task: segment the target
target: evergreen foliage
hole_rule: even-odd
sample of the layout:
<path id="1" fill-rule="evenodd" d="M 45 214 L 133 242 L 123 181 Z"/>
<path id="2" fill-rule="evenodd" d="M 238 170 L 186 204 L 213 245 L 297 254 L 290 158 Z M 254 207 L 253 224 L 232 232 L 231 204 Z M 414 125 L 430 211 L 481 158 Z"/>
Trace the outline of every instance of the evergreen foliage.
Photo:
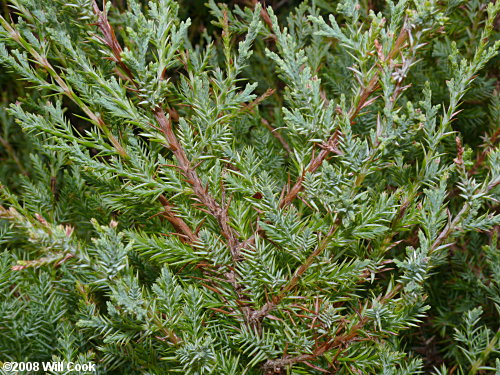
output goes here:
<path id="1" fill-rule="evenodd" d="M 0 361 L 49 361 L 96 362 L 100 374 L 474 374 L 500 374 L 500 252 L 498 248 L 500 183 L 500 98 L 498 92 L 499 2 L 483 0 L 289 1 L 228 1 L 224 3 L 168 0 L 1 0 L 3 15 L 0 19 L 0 81 L 3 91 L 0 113 Z"/>

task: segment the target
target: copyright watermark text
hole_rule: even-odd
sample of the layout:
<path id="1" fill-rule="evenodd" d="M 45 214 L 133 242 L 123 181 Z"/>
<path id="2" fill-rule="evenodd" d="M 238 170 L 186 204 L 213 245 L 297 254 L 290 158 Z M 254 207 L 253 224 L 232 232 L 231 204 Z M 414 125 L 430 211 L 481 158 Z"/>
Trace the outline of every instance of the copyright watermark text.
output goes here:
<path id="1" fill-rule="evenodd" d="M 85 363 L 65 362 L 0 362 L 0 368 L 7 372 L 31 372 L 43 370 L 44 372 L 49 371 L 75 371 L 96 372 L 96 364 L 92 362 Z"/>

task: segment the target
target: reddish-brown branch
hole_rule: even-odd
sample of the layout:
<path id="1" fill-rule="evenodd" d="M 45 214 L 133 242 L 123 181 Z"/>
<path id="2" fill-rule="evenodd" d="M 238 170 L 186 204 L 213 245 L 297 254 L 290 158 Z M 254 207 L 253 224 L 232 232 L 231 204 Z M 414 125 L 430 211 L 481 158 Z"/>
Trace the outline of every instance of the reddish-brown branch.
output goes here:
<path id="1" fill-rule="evenodd" d="M 262 18 L 271 31 L 273 30 L 273 23 L 269 14 L 266 8 L 264 7 L 261 8 L 260 14 Z M 276 39 L 276 37 L 273 33 L 272 38 L 275 39 Z"/>
<path id="2" fill-rule="evenodd" d="M 337 129 L 325 144 L 326 145 L 317 156 L 312 159 L 308 166 L 298 179 L 292 188 L 280 203 L 280 207 L 284 208 L 291 204 L 301 190 L 306 173 L 314 173 L 322 164 L 331 152 L 338 152 L 336 147 L 338 143 L 340 133 Z M 351 123 L 353 122 L 363 108 L 372 103 L 369 98 L 378 88 L 379 73 L 375 73 L 374 75 L 367 85 L 362 89 L 357 102 L 349 111 L 348 116 Z M 392 50 L 382 62 L 389 61 L 395 57 L 398 54 L 408 37 L 407 29 L 403 27 L 396 41 Z"/>
<path id="3" fill-rule="evenodd" d="M 178 140 L 173 130 L 170 118 L 178 116 L 174 110 L 169 110 L 170 117 L 167 117 L 163 108 L 157 107 L 153 113 L 158 124 L 168 143 L 168 147 L 177 159 L 179 169 L 181 170 L 186 180 L 192 186 L 193 191 L 197 198 L 207 209 L 210 214 L 215 217 L 221 229 L 223 235 L 227 240 L 234 262 L 240 258 L 238 236 L 229 224 L 229 217 L 227 213 L 227 207 L 223 208 L 208 191 L 208 187 L 204 186 L 194 167 L 191 164 L 182 146 Z M 122 49 L 112 27 L 108 21 L 106 13 L 100 10 L 95 0 L 94 1 L 94 11 L 98 17 L 97 25 L 101 31 L 103 35 L 101 39 L 110 49 L 114 57 L 114 60 L 131 81 L 135 83 L 133 74 L 121 58 Z M 172 210 L 172 205 L 166 199 L 162 199 L 162 204 L 165 208 L 167 219 L 186 236 L 191 239 L 197 238 L 186 223 L 175 215 Z M 168 202 L 168 206 L 164 205 Z"/>
<path id="4" fill-rule="evenodd" d="M 313 353 L 300 355 L 293 357 L 286 357 L 281 359 L 269 360 L 264 363 L 263 368 L 265 374 L 274 374 L 291 365 L 317 359 L 327 351 L 336 348 L 340 348 L 345 345 L 356 340 L 361 340 L 359 333 L 367 322 L 369 318 L 361 317 L 360 321 L 345 334 L 336 337 L 332 340 L 326 342 L 316 348 Z M 448 223 L 431 246 L 430 253 L 434 252 L 458 227 L 459 223 L 469 208 L 467 203 L 451 222 Z M 381 304 L 386 303 L 395 297 L 403 288 L 403 284 L 398 284 L 384 296 L 378 299 Z"/>
<path id="5" fill-rule="evenodd" d="M 332 339 L 328 340 L 315 348 L 311 354 L 303 354 L 298 356 L 292 357 L 291 356 L 280 359 L 268 360 L 263 364 L 262 368 L 265 374 L 273 374 L 280 373 L 287 368 L 287 367 L 296 363 L 303 363 L 307 361 L 315 360 L 331 349 L 336 348 L 340 350 L 344 346 L 353 341 L 360 340 L 358 336 L 359 332 L 363 327 L 368 319 L 366 317 L 362 317 L 360 321 L 347 332 L 343 335 L 339 335 Z"/>
<path id="6" fill-rule="evenodd" d="M 206 207 L 208 211 L 217 221 L 221 229 L 223 235 L 227 241 L 234 261 L 238 260 L 240 256 L 239 246 L 237 235 L 231 227 L 229 223 L 229 217 L 227 213 L 227 208 L 223 208 L 208 191 L 208 187 L 204 185 L 196 171 L 192 166 L 182 146 L 174 133 L 170 119 L 166 115 L 162 108 L 157 107 L 154 111 L 155 118 L 168 143 L 168 147 L 177 159 L 179 169 L 181 170 L 187 181 L 191 186 L 198 200 Z"/>
<path id="7" fill-rule="evenodd" d="M 93 9 L 98 18 L 97 24 L 103 35 L 102 37 L 97 37 L 106 45 L 107 45 L 113 55 L 113 59 L 127 79 L 131 81 L 137 88 L 137 83 L 135 82 L 133 73 L 123 61 L 121 57 L 122 49 L 113 28 L 107 18 L 107 14 L 100 10 L 95 0 L 93 1 Z M 164 209 L 164 217 L 169 221 L 180 236 L 182 241 L 191 243 L 196 241 L 197 237 L 183 219 L 176 215 L 174 208 L 175 207 L 164 195 L 160 195 L 159 200 Z"/>
<path id="8" fill-rule="evenodd" d="M 335 131 L 333 135 L 329 139 L 326 144 L 318 154 L 317 156 L 313 158 L 309 165 L 296 182 L 289 192 L 283 198 L 280 203 L 280 208 L 284 208 L 291 204 L 298 194 L 302 189 L 302 186 L 306 173 L 313 173 L 321 166 L 322 162 L 326 159 L 330 152 L 338 152 L 337 147 L 339 141 L 340 131 Z"/>
<path id="9" fill-rule="evenodd" d="M 121 55 L 123 51 L 119 42 L 116 36 L 113 28 L 110 24 L 107 17 L 107 13 L 105 11 L 101 11 L 96 1 L 93 0 L 93 9 L 98 18 L 96 24 L 101 31 L 103 36 L 101 37 L 96 36 L 99 40 L 109 47 L 113 55 L 113 60 L 119 67 L 123 72 L 128 79 L 133 82 L 136 87 L 137 85 L 133 78 L 133 74 L 128 67 L 123 61 Z M 103 0 L 103 8 L 106 9 L 106 0 Z"/>
<path id="10" fill-rule="evenodd" d="M 339 333 L 345 328 L 345 324 L 341 324 L 334 337 L 328 339 L 320 344 L 318 344 L 312 353 L 299 355 L 294 357 L 290 356 L 281 359 L 267 360 L 262 367 L 265 374 L 272 374 L 279 373 L 287 367 L 296 363 L 303 363 L 307 361 L 312 361 L 317 359 L 330 350 L 336 348 L 339 350 L 331 363 L 334 364 L 343 348 L 346 348 L 349 343 L 362 340 L 368 340 L 359 336 L 363 332 L 363 328 L 369 320 L 369 318 L 357 312 L 359 318 L 359 322 L 355 324 L 345 333 L 340 335 Z M 383 297 L 378 297 L 377 300 L 381 303 L 386 303 L 397 295 L 402 288 L 402 284 L 399 284 Z"/>
<path id="11" fill-rule="evenodd" d="M 124 158 L 128 158 L 128 155 L 118 140 L 111 132 L 98 113 L 96 115 L 75 93 L 72 89 L 49 62 L 46 56 L 43 56 L 39 53 L 25 41 L 19 32 L 0 16 L 0 23 L 7 31 L 10 37 L 30 53 L 34 61 L 47 71 L 52 78 L 58 85 L 64 95 L 65 95 L 83 110 L 90 120 L 103 131 L 120 156 Z"/>
<path id="12" fill-rule="evenodd" d="M 181 241 L 191 243 L 195 242 L 199 239 L 183 219 L 177 216 L 174 210 L 174 206 L 168 200 L 164 195 L 160 195 L 159 200 L 162 205 L 164 209 L 164 216 L 172 225 L 177 232 L 182 235 L 180 237 Z"/>
<path id="13" fill-rule="evenodd" d="M 441 245 L 444 241 L 446 239 L 458 228 L 458 225 L 463 216 L 470 208 L 466 202 L 460 211 L 451 222 L 448 223 L 438 236 L 431 246 L 429 253 L 431 254 L 437 250 Z"/>
<path id="14" fill-rule="evenodd" d="M 265 100 L 274 94 L 276 90 L 274 89 L 267 89 L 265 93 L 261 95 L 251 102 L 246 105 L 243 106 L 243 109 L 248 112 L 250 112 L 251 111 Z"/>
<path id="15" fill-rule="evenodd" d="M 271 18 L 265 6 L 262 6 L 262 7 L 260 11 L 260 15 L 264 22 L 269 28 L 272 32 L 273 30 L 273 23 Z M 252 7 L 255 8 L 259 2 L 258 0 L 251 0 Z M 271 38 L 275 40 L 277 39 L 276 35 L 272 34 L 271 33 Z"/>
<path id="16" fill-rule="evenodd" d="M 337 221 L 330 229 L 328 233 L 318 245 L 314 251 L 310 254 L 304 263 L 299 266 L 290 280 L 282 289 L 278 294 L 265 304 L 260 310 L 254 311 L 251 315 L 250 319 L 255 323 L 259 322 L 283 300 L 287 296 L 290 291 L 294 289 L 303 275 L 309 268 L 317 257 L 322 253 L 327 246 L 331 238 L 334 234 L 340 223 Z"/>
<path id="17" fill-rule="evenodd" d="M 286 357 L 281 359 L 269 360 L 264 363 L 263 368 L 265 374 L 274 374 L 291 365 L 317 359 L 327 351 L 336 348 L 340 349 L 343 345 L 356 340 L 359 340 L 359 333 L 368 320 L 366 317 L 362 317 L 360 321 L 354 326 L 344 335 L 337 336 L 333 339 L 319 346 L 310 354 L 304 354 L 293 357 Z M 457 215 L 454 220 L 445 227 L 431 247 L 431 251 L 435 251 L 440 244 L 455 230 L 459 221 L 467 210 L 468 208 L 465 206 Z M 403 288 L 403 284 L 398 284 L 388 293 L 383 297 L 379 299 L 380 303 L 386 303 L 397 295 Z"/>
<path id="18" fill-rule="evenodd" d="M 360 340 L 359 333 L 369 319 L 363 316 L 358 323 L 354 326 L 345 334 L 336 337 L 332 340 L 326 342 L 319 346 L 310 354 L 305 354 L 293 357 L 286 357 L 281 359 L 269 360 L 264 363 L 263 368 L 266 374 L 273 374 L 287 367 L 296 363 L 303 363 L 307 361 L 314 360 L 324 354 L 325 352 L 334 348 L 339 348 L 348 343 L 356 340 Z M 454 220 L 447 225 L 442 231 L 431 247 L 431 252 L 435 251 L 442 243 L 457 227 L 460 220 L 468 209 L 465 205 L 460 212 L 456 216 Z M 378 299 L 380 303 L 385 303 L 394 298 L 403 288 L 403 284 L 398 284 L 384 296 Z"/>
<path id="19" fill-rule="evenodd" d="M 261 122 L 271 133 L 282 145 L 288 154 L 292 154 L 292 150 L 288 143 L 284 138 L 277 130 L 278 129 L 273 128 L 266 119 L 262 118 Z"/>
<path id="20" fill-rule="evenodd" d="M 279 304 L 297 284 L 302 276 L 311 265 L 317 256 L 324 250 L 339 224 L 340 223 L 336 223 L 324 239 L 310 255 L 304 263 L 298 268 L 289 282 L 278 294 L 265 304 L 260 310 L 254 311 L 251 315 L 251 321 L 257 324 L 271 311 L 276 308 Z M 340 131 L 336 130 L 332 136 L 323 144 L 322 149 L 316 156 L 313 155 L 312 159 L 308 166 L 287 194 L 282 199 L 280 203 L 280 208 L 284 208 L 291 204 L 301 190 L 306 173 L 314 173 L 321 165 L 331 152 L 338 152 L 337 145 L 339 141 Z M 349 121 L 353 122 L 363 108 L 372 103 L 369 99 L 371 95 L 378 87 L 379 73 L 375 73 L 367 86 L 362 89 L 357 104 L 352 107 L 348 114 Z M 382 62 L 389 60 L 395 57 L 408 37 L 406 29 L 403 28 L 395 43 L 393 50 L 389 54 Z M 304 358 L 300 361 L 307 361 L 309 358 Z"/>
<path id="21" fill-rule="evenodd" d="M 159 130 L 163 133 L 167 142 L 167 146 L 173 153 L 177 161 L 177 167 L 191 186 L 197 200 L 207 208 L 205 211 L 216 219 L 229 247 L 233 262 L 239 261 L 241 245 L 238 240 L 238 235 L 231 227 L 229 221 L 228 206 L 222 207 L 210 193 L 196 172 L 196 165 L 192 166 L 181 144 L 173 131 L 171 119 L 178 119 L 178 115 L 175 109 L 168 108 L 169 118 L 162 107 L 157 107 L 153 112 L 154 117 L 159 126 Z M 98 16 L 97 25 L 103 34 L 101 40 L 108 46 L 113 54 L 114 60 L 129 80 L 137 87 L 133 74 L 121 58 L 122 49 L 111 26 L 108 21 L 106 15 L 100 11 L 94 0 L 94 11 Z M 174 206 L 164 196 L 160 196 L 160 200 L 165 210 L 165 216 L 179 233 L 181 238 L 185 237 L 191 242 L 197 241 L 197 237 L 183 220 L 177 216 L 173 210 Z M 242 286 L 238 283 L 236 271 L 232 269 L 225 275 L 238 295 L 239 301 L 243 301 Z M 241 310 L 247 320 L 251 308 L 241 302 Z"/>

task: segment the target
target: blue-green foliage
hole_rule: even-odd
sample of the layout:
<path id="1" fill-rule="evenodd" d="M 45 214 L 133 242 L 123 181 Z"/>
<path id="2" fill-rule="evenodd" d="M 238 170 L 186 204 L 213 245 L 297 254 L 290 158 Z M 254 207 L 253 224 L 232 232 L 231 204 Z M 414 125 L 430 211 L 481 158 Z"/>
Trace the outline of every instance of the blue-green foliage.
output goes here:
<path id="1" fill-rule="evenodd" d="M 47 361 L 96 362 L 99 373 L 156 374 L 477 374 L 500 373 L 499 320 L 500 278 L 498 242 L 500 163 L 499 139 L 500 99 L 495 90 L 499 47 L 497 24 L 500 3 L 480 0 L 456 1 L 271 1 L 268 8 L 257 2 L 209 2 L 202 7 L 189 1 L 8 0 L 0 20 L 0 83 L 5 89 L 0 108 L 0 361 Z"/>

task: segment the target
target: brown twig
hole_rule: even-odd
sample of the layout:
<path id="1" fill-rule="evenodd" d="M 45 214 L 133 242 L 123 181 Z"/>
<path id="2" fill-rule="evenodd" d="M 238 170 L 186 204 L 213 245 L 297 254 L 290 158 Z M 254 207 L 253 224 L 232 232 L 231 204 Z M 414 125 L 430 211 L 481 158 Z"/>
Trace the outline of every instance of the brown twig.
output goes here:
<path id="1" fill-rule="evenodd" d="M 98 20 L 96 24 L 103 34 L 103 37 L 95 36 L 109 48 L 113 55 L 113 60 L 120 68 L 125 77 L 137 87 L 137 85 L 132 72 L 124 62 L 121 57 L 122 49 L 113 28 L 109 22 L 106 13 L 100 10 L 95 0 L 94 0 L 93 5 L 94 11 L 98 18 Z M 180 239 L 184 242 L 194 243 L 198 239 L 191 229 L 183 219 L 176 215 L 174 210 L 175 206 L 163 195 L 159 195 L 159 200 L 164 209 L 164 216 L 180 234 Z M 162 121 L 166 119 L 165 113 L 161 110 L 163 117 Z M 162 132 L 165 129 L 161 128 Z"/>
<path id="2" fill-rule="evenodd" d="M 344 329 L 346 323 L 341 324 L 334 337 L 330 338 L 327 335 L 327 340 L 319 345 L 316 346 L 312 353 L 299 355 L 294 357 L 290 356 L 280 359 L 268 360 L 263 364 L 262 368 L 265 374 L 275 374 L 285 370 L 285 368 L 296 363 L 303 363 L 307 361 L 314 360 L 321 356 L 328 351 L 337 347 L 338 351 L 334 358 L 330 363 L 334 365 L 340 353 L 349 343 L 368 339 L 359 337 L 360 333 L 363 333 L 363 328 L 370 319 L 366 316 L 362 316 L 357 310 L 356 312 L 359 318 L 359 322 L 353 325 L 346 333 L 339 335 L 342 329 Z M 380 303 L 384 303 L 395 297 L 402 288 L 401 284 L 399 284 L 383 297 L 379 296 L 377 299 Z"/>
<path id="3" fill-rule="evenodd" d="M 196 171 L 192 166 L 182 146 L 174 133 L 170 119 L 165 114 L 162 108 L 158 107 L 154 111 L 155 118 L 168 143 L 168 147 L 172 152 L 176 158 L 179 166 L 188 183 L 192 186 L 193 191 L 197 198 L 207 209 L 210 214 L 215 217 L 221 229 L 221 232 L 228 242 L 229 248 L 234 261 L 239 260 L 240 256 L 237 234 L 231 227 L 229 223 L 229 217 L 227 213 L 227 207 L 223 209 L 208 190 L 208 186 L 204 186 Z"/>
<path id="4" fill-rule="evenodd" d="M 208 187 L 204 185 L 196 170 L 197 164 L 193 167 L 185 151 L 174 132 L 171 119 L 178 119 L 178 114 L 174 109 L 166 108 L 170 116 L 167 116 L 164 109 L 158 105 L 153 111 L 153 115 L 167 142 L 167 147 L 174 155 L 177 161 L 177 167 L 191 186 L 197 201 L 206 207 L 205 211 L 211 215 L 217 220 L 222 234 L 226 239 L 234 264 L 240 260 L 241 244 L 238 239 L 238 233 L 231 227 L 228 213 L 229 203 L 223 208 L 210 193 Z M 113 54 L 113 59 L 127 77 L 137 88 L 138 86 L 131 71 L 121 58 L 122 49 L 111 26 L 108 21 L 106 15 L 100 11 L 95 0 L 94 1 L 94 11 L 98 16 L 97 25 L 103 34 L 100 40 L 106 44 Z M 173 205 L 164 196 L 160 196 L 160 200 L 165 210 L 165 216 L 179 232 L 182 232 L 181 239 L 184 235 L 191 242 L 197 241 L 197 237 L 183 220 L 177 216 L 173 210 Z M 237 280 L 236 270 L 232 269 L 224 275 L 233 287 L 238 296 L 239 301 L 243 301 L 243 288 Z M 246 320 L 250 312 L 250 308 L 245 303 L 241 303 L 241 309 Z"/>
<path id="5" fill-rule="evenodd" d="M 279 294 L 266 303 L 261 309 L 252 313 L 251 318 L 258 323 L 285 298 L 288 293 L 295 287 L 302 276 L 310 266 L 314 260 L 326 247 L 330 238 L 334 233 L 340 223 L 336 223 L 322 242 L 318 245 L 316 249 L 300 267 L 296 271 L 289 283 L 281 290 Z M 262 366 L 266 374 L 276 373 L 283 370 L 283 368 L 297 362 L 306 362 L 316 358 L 325 352 L 345 341 L 353 341 L 356 337 L 359 329 L 363 327 L 365 317 L 345 335 L 335 337 L 332 341 L 328 342 L 317 348 L 312 354 L 308 354 L 276 360 L 269 360 Z M 307 173 L 314 173 L 328 156 L 330 152 L 339 152 L 336 147 L 338 143 L 340 135 L 339 130 L 336 130 L 332 136 L 324 144 L 317 156 L 312 155 L 312 159 L 308 166 L 293 186 L 283 198 L 280 203 L 280 208 L 284 208 L 292 203 L 302 189 L 302 184 Z M 355 105 L 353 105 L 347 115 L 351 124 L 359 114 L 362 109 L 374 102 L 374 99 L 369 100 L 370 97 L 378 88 L 379 73 L 377 72 L 363 89 L 359 95 L 359 99 Z M 381 57 L 381 62 L 389 61 L 397 55 L 409 35 L 404 27 L 400 33 L 391 52 L 385 57 Z M 381 300 L 385 301 L 391 298 L 399 292 L 401 286 L 395 288 L 386 296 Z"/>
<path id="6" fill-rule="evenodd" d="M 448 223 L 438 236 L 431 246 L 429 251 L 429 255 L 436 251 L 445 239 L 449 237 L 452 232 L 457 229 L 459 223 L 463 216 L 470 208 L 468 203 L 465 203 L 461 210 L 458 213 L 452 221 Z"/>
<path id="7" fill-rule="evenodd" d="M 94 24 L 102 31 L 103 37 L 95 36 L 96 38 L 109 47 L 112 53 L 112 59 L 120 68 L 128 79 L 137 87 L 137 83 L 135 82 L 134 77 L 132 73 L 128 67 L 123 61 L 121 55 L 123 51 L 119 42 L 116 36 L 113 28 L 109 22 L 107 16 L 106 12 L 100 10 L 96 0 L 93 0 L 93 9 L 99 20 Z M 106 9 L 106 0 L 103 0 L 103 8 Z"/>
<path id="8" fill-rule="evenodd" d="M 184 236 L 180 236 L 181 241 L 185 242 L 194 243 L 199 239 L 183 219 L 176 215 L 173 204 L 170 203 L 166 197 L 162 194 L 158 198 L 164 209 L 164 217 L 171 223 L 175 230 Z"/>
<path id="9" fill-rule="evenodd" d="M 182 172 L 187 181 L 192 187 L 198 201 L 204 205 L 212 216 L 215 217 L 221 229 L 223 235 L 227 241 L 234 261 L 240 260 L 238 236 L 229 224 L 229 217 L 227 213 L 227 207 L 221 207 L 214 197 L 208 192 L 208 186 L 204 186 L 203 182 L 190 162 L 181 144 L 174 133 L 172 126 L 171 118 L 176 116 L 171 114 L 175 110 L 169 109 L 169 116 L 167 117 L 164 108 L 158 107 L 154 109 L 153 114 L 159 126 L 160 131 L 164 134 L 168 144 L 167 146 L 175 156 L 178 163 L 178 167 Z M 94 11 L 98 17 L 97 25 L 103 34 L 99 39 L 109 47 L 113 55 L 113 59 L 132 82 L 136 85 L 133 73 L 131 71 L 121 58 L 122 49 L 117 39 L 114 31 L 107 18 L 106 14 L 100 10 L 95 0 L 94 1 Z M 172 224 L 179 227 L 189 238 L 193 238 L 194 234 L 188 226 L 181 219 L 174 216 L 171 210 L 172 204 L 162 199 L 162 204 L 165 208 L 165 203 L 169 204 L 166 210 L 169 220 L 173 220 Z"/>
<path id="10" fill-rule="evenodd" d="M 336 130 L 326 143 L 326 144 L 318 154 L 317 156 L 313 158 L 309 165 L 296 182 L 289 192 L 283 198 L 280 203 L 280 208 L 284 208 L 291 204 L 298 194 L 302 189 L 302 185 L 304 180 L 307 173 L 313 173 L 319 168 L 330 152 L 340 152 L 337 147 L 339 141 L 340 131 Z"/>
<path id="11" fill-rule="evenodd" d="M 282 145 L 288 154 L 292 154 L 292 149 L 288 143 L 284 138 L 277 130 L 276 128 L 272 127 L 266 119 L 262 118 L 261 117 L 261 122 L 271 133 Z"/>
<path id="12" fill-rule="evenodd" d="M 328 340 L 317 347 L 309 354 L 303 354 L 298 356 L 292 357 L 291 356 L 280 359 L 268 360 L 263 364 L 262 368 L 265 374 L 275 374 L 284 371 L 287 367 L 296 363 L 303 363 L 307 361 L 314 360 L 333 348 L 337 348 L 340 350 L 344 346 L 353 341 L 359 341 L 358 334 L 368 320 L 368 317 L 361 317 L 361 320 L 344 334 L 335 336 L 335 338 Z"/>
<path id="13" fill-rule="evenodd" d="M 61 90 L 61 92 L 81 108 L 91 121 L 102 130 L 114 147 L 120 156 L 126 159 L 128 156 L 124 148 L 112 133 L 104 122 L 100 115 L 94 113 L 76 94 L 50 63 L 46 57 L 41 55 L 23 38 L 21 34 L 8 23 L 4 18 L 0 16 L 0 22 L 7 31 L 10 37 L 29 52 L 36 63 L 46 70 L 52 78 L 58 85 Z"/>
<path id="14" fill-rule="evenodd" d="M 336 147 L 338 143 L 340 134 L 339 130 L 336 130 L 332 136 L 325 143 L 328 147 L 324 147 L 318 155 L 312 159 L 308 166 L 298 179 L 292 188 L 280 203 L 281 208 L 287 207 L 296 197 L 302 189 L 302 186 L 306 173 L 314 173 L 322 164 L 331 152 L 339 152 Z M 371 103 L 368 99 L 378 88 L 379 73 L 375 73 L 371 80 L 369 82 L 361 91 L 357 104 L 352 107 L 351 108 L 348 114 L 349 121 L 352 123 L 359 114 L 361 110 Z M 390 61 L 392 59 L 397 55 L 408 37 L 408 31 L 403 27 L 390 53 L 386 56 L 382 62 Z"/>
<path id="15" fill-rule="evenodd" d="M 263 20 L 269 28 L 272 32 L 273 30 L 273 23 L 269 14 L 265 6 L 262 6 L 260 13 L 261 16 Z M 252 0 L 253 6 L 254 8 L 258 3 L 260 1 L 256 0 Z M 271 37 L 273 40 L 277 40 L 277 39 L 276 35 L 272 34 L 271 33 Z"/>
<path id="16" fill-rule="evenodd" d="M 294 289 L 303 275 L 309 268 L 317 257 L 325 250 L 331 238 L 334 234 L 340 223 L 337 221 L 330 229 L 327 234 L 312 253 L 308 257 L 304 263 L 299 266 L 290 280 L 282 289 L 278 294 L 269 301 L 259 310 L 252 312 L 250 318 L 253 323 L 258 323 L 284 299 L 292 289 Z"/>

